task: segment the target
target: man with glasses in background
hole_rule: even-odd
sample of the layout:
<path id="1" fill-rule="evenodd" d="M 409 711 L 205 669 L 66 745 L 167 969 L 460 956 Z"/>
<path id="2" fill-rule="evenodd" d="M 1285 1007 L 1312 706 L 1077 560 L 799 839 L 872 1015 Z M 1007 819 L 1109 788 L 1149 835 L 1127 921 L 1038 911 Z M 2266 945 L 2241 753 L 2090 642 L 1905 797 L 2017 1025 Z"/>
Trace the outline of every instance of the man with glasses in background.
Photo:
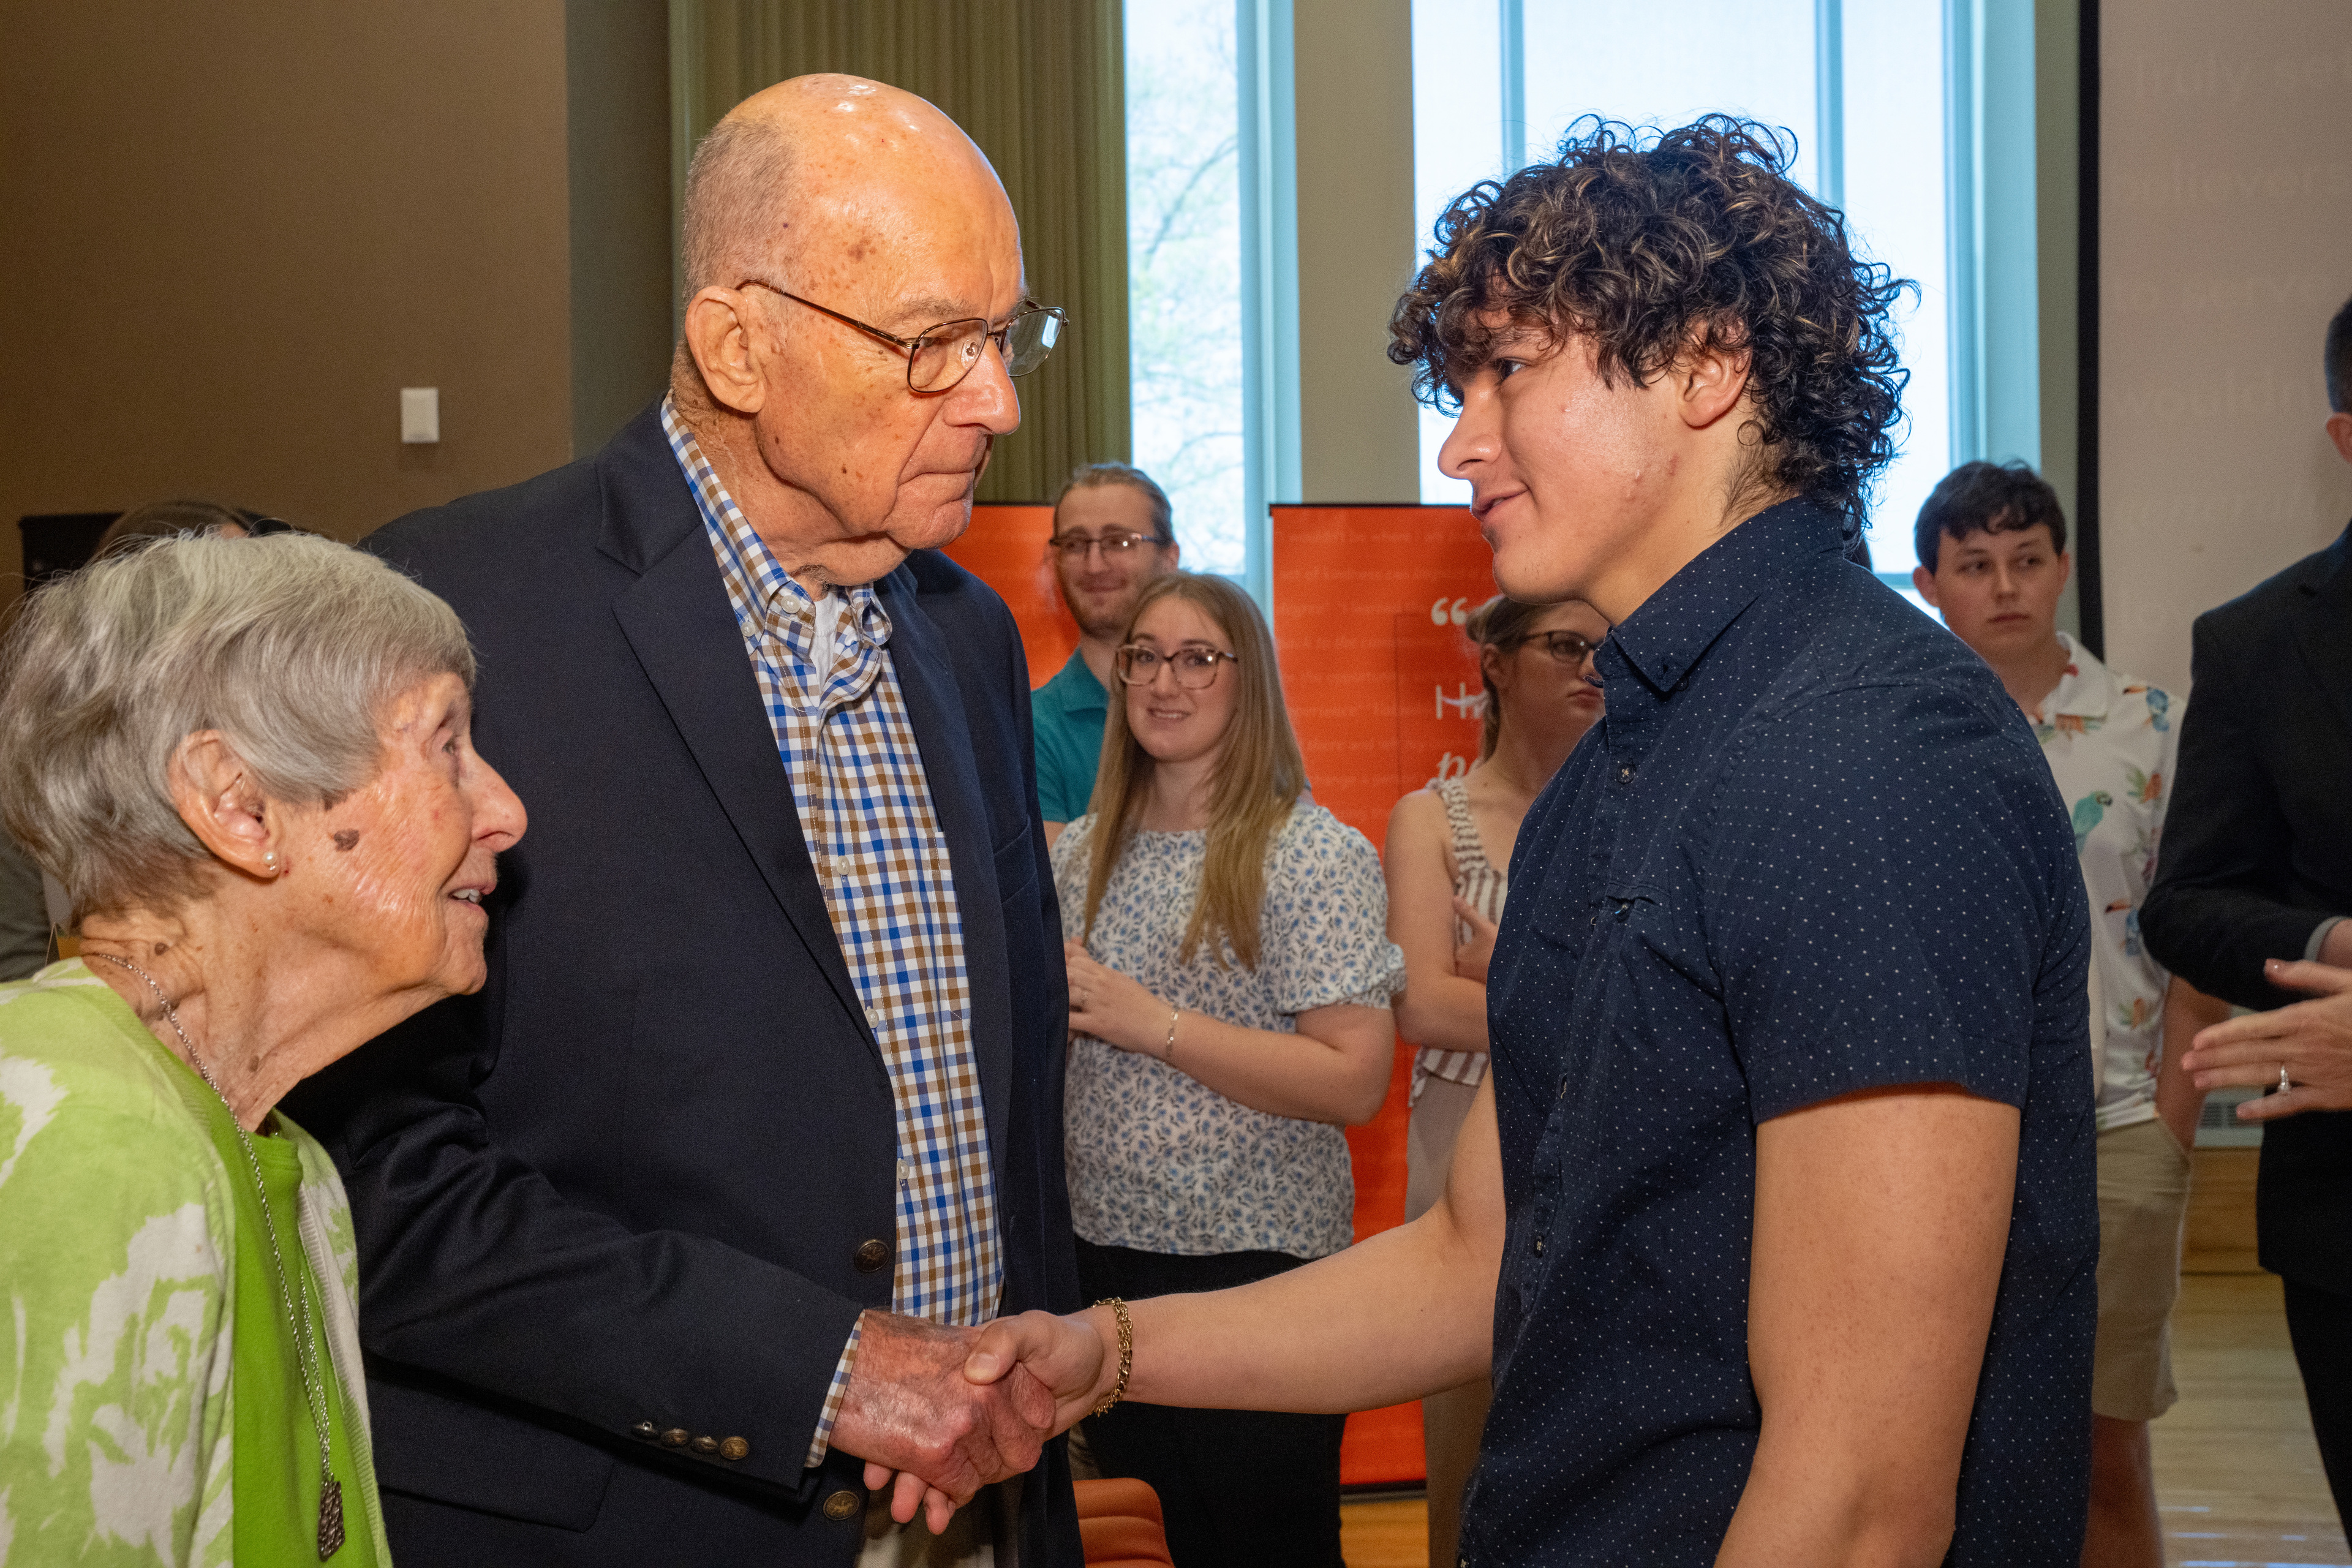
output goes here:
<path id="1" fill-rule="evenodd" d="M 1081 633 L 1080 645 L 1056 676 L 1032 695 L 1039 807 L 1049 845 L 1065 825 L 1087 812 L 1094 787 L 1108 711 L 1108 686 L 1118 644 L 1146 584 L 1178 568 L 1180 550 L 1172 533 L 1171 503 L 1161 488 L 1140 469 L 1122 463 L 1096 463 L 1076 468 L 1055 502 L 1054 531 L 1048 547 L 1060 593 Z"/>
<path id="2" fill-rule="evenodd" d="M 1017 629 L 1002 599 L 937 552 L 962 531 L 992 443 L 1019 426 L 1015 377 L 1043 363 L 1063 318 L 1029 299 L 1015 217 L 985 156 L 931 104 L 881 84 L 839 76 L 796 79 L 747 99 L 701 143 L 686 184 L 682 253 L 688 297 L 669 392 L 593 456 L 520 486 L 402 519 L 369 542 L 456 606 L 482 654 L 477 741 L 516 784 L 543 836 L 501 868 L 484 993 L 420 1015 L 369 1068 L 325 1086 L 299 1113 L 336 1152 L 355 1213 L 376 1451 L 394 1552 L 423 1563 L 1020 1563 L 1076 1568 L 1082 1558 L 1066 1464 L 1041 1388 L 980 1389 L 961 1373 L 972 1326 L 1003 1310 L 1076 1304 L 1062 1130 L 1066 990 L 1050 868 L 1031 805 L 1028 699 Z M 909 1526 L 925 1483 L 942 1506 Z"/>

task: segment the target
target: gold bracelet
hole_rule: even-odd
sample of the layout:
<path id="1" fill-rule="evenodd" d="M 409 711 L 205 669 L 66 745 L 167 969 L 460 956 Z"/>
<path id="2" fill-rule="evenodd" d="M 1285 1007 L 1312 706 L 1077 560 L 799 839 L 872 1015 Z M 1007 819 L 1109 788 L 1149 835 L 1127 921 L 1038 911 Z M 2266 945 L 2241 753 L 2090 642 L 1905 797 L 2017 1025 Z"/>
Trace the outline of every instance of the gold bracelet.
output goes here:
<path id="1" fill-rule="evenodd" d="M 1172 1066 L 1172 1054 L 1175 1042 L 1179 1018 L 1181 1015 L 1181 1007 L 1172 1005 L 1166 1040 L 1163 1048 L 1163 1062 Z"/>
<path id="2" fill-rule="evenodd" d="M 1119 1355 L 1118 1372 L 1115 1386 L 1090 1412 L 1091 1416 L 1101 1417 L 1120 1402 L 1128 1388 L 1132 1363 L 1133 1327 L 1125 1301 L 1118 1298 L 1108 1298 L 1095 1303 L 1096 1307 L 1108 1306 L 1113 1311 L 1117 1321 Z"/>

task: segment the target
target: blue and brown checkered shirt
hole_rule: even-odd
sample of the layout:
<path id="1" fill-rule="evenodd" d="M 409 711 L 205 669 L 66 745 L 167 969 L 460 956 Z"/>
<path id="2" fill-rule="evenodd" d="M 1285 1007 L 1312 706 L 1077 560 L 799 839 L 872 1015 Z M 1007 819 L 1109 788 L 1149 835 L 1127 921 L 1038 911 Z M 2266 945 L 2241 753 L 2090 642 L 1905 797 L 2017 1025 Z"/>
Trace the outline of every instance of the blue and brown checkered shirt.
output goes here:
<path id="1" fill-rule="evenodd" d="M 896 1103 L 898 1180 L 893 1310 L 940 1322 L 975 1325 L 996 1314 L 1003 1279 L 985 1117 L 972 1034 L 970 991 L 950 854 L 887 647 L 892 624 L 870 584 L 842 590 L 829 648 L 820 650 L 818 604 L 782 567 L 739 510 L 667 397 L 661 410 L 666 434 L 693 492 L 748 652 L 833 926 L 887 1070 Z M 858 1342 L 854 1330 L 837 1365 L 806 1463 L 823 1461 Z"/>

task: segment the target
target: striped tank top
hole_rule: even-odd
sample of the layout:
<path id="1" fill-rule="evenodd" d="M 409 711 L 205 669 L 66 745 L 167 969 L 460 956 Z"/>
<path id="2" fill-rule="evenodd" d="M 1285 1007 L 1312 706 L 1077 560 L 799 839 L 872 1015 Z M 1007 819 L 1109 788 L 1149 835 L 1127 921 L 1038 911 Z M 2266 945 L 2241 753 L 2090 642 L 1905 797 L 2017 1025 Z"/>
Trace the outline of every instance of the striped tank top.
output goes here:
<path id="1" fill-rule="evenodd" d="M 1487 920 L 1499 921 L 1506 900 L 1507 873 L 1488 859 L 1471 814 L 1465 779 L 1455 776 L 1438 783 L 1437 789 L 1445 810 L 1455 868 L 1454 885 L 1455 894 Z M 1412 1098 L 1417 1103 L 1426 1079 L 1433 1077 L 1473 1088 L 1484 1078 L 1489 1061 L 1486 1053 L 1423 1048 L 1415 1057 Z M 1471 928 L 1458 916 L 1454 923 L 1457 945 L 1470 941 Z"/>

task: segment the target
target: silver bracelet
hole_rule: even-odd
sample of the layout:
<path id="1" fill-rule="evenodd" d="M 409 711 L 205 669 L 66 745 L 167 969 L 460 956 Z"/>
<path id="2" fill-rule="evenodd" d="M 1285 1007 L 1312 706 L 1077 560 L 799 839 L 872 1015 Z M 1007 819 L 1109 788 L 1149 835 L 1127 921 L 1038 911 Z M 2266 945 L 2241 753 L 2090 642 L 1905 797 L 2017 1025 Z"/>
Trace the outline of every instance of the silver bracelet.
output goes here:
<path id="1" fill-rule="evenodd" d="M 1171 1005 L 1171 1018 L 1163 1048 L 1163 1062 L 1172 1066 L 1172 1056 L 1181 1008 Z"/>

